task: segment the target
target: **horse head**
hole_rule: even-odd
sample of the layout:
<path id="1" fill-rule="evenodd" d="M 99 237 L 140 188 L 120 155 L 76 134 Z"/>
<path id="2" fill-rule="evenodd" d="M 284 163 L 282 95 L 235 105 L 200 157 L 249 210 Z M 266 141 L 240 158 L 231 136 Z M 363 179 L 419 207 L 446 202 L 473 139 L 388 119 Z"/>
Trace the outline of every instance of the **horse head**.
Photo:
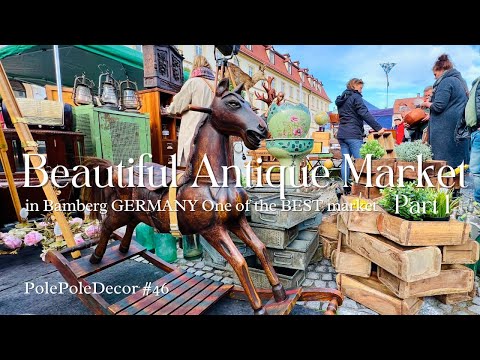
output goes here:
<path id="1" fill-rule="evenodd" d="M 260 142 L 267 137 L 268 133 L 267 126 L 264 120 L 255 113 L 248 102 L 240 95 L 243 88 L 243 83 L 238 86 L 232 91 L 228 91 L 229 86 L 229 82 L 228 78 L 223 78 L 218 85 L 215 96 L 211 106 L 212 115 L 211 120 L 213 127 L 219 132 L 226 135 L 237 136 L 241 137 L 247 148 L 254 150 L 260 146 Z"/>

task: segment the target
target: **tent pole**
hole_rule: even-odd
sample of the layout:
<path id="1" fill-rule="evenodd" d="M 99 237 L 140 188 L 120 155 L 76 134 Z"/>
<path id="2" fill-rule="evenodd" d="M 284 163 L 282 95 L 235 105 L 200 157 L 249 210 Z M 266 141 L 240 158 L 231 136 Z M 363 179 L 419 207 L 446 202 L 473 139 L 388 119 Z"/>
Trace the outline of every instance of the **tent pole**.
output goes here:
<path id="1" fill-rule="evenodd" d="M 59 50 L 58 45 L 53 45 L 54 59 L 55 67 L 56 79 L 58 98 L 58 103 L 59 101 L 62 105 L 63 103 L 62 82 L 60 68 Z"/>
<path id="2" fill-rule="evenodd" d="M 30 160 L 36 172 L 38 178 L 41 183 L 45 180 L 44 172 L 41 166 L 42 162 L 41 158 L 37 151 L 38 145 L 34 140 L 26 122 L 22 117 L 22 113 L 14 96 L 13 91 L 9 82 L 2 63 L 0 61 L 0 94 L 14 124 L 17 133 L 24 151 L 30 155 Z M 53 213 L 62 231 L 62 234 L 66 242 L 68 247 L 76 246 L 70 226 L 62 211 L 54 210 Z M 47 199 L 51 201 L 54 209 L 61 209 L 58 199 L 48 177 L 43 189 Z M 71 252 L 72 258 L 77 258 L 81 255 L 79 251 Z"/>

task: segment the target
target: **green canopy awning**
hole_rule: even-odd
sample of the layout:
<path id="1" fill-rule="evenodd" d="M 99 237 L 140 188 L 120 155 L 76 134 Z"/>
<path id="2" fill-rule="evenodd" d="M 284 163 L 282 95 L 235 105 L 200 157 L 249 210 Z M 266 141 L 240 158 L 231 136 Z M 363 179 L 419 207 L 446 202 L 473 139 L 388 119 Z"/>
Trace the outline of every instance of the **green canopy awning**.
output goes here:
<path id="1" fill-rule="evenodd" d="M 63 86 L 73 87 L 75 75 L 81 75 L 84 71 L 86 76 L 95 82 L 96 89 L 98 86 L 98 79 L 101 72 L 97 65 L 105 64 L 108 69 L 113 72 L 113 77 L 119 81 L 124 80 L 127 76 L 138 85 L 139 89 L 143 89 L 143 53 L 122 45 L 59 45 L 60 67 Z M 0 59 L 9 78 L 42 86 L 46 84 L 56 85 L 53 45 L 10 45 L 0 49 Z"/>

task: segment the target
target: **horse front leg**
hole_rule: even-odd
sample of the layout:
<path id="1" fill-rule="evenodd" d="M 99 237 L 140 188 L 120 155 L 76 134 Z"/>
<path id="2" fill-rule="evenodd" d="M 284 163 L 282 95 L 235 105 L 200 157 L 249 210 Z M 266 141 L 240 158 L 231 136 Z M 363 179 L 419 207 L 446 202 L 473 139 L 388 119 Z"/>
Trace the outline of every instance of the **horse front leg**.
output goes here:
<path id="1" fill-rule="evenodd" d="M 128 220 L 121 216 L 118 216 L 118 212 L 114 214 L 109 214 L 103 221 L 101 225 L 100 239 L 96 247 L 89 260 L 93 264 L 98 264 L 102 259 L 106 250 L 107 245 L 110 238 L 113 232 L 117 229 L 127 224 Z"/>
<path id="2" fill-rule="evenodd" d="M 237 275 L 242 285 L 254 311 L 254 314 L 259 315 L 266 314 L 265 310 L 251 279 L 246 261 L 234 244 L 225 228 L 216 226 L 205 232 L 201 232 L 201 234 L 230 264 Z"/>
<path id="3" fill-rule="evenodd" d="M 286 299 L 287 297 L 285 290 L 280 282 L 276 273 L 267 255 L 265 244 L 259 240 L 248 223 L 244 214 L 239 220 L 238 224 L 236 224 L 229 229 L 247 245 L 253 250 L 261 263 L 262 266 L 272 287 L 272 291 L 276 302 L 280 302 Z"/>
<path id="4" fill-rule="evenodd" d="M 127 226 L 125 233 L 122 239 L 119 247 L 119 251 L 123 253 L 127 253 L 129 249 L 131 242 L 133 233 L 135 228 L 139 223 L 140 222 L 135 220 L 135 221 L 130 222 Z"/>

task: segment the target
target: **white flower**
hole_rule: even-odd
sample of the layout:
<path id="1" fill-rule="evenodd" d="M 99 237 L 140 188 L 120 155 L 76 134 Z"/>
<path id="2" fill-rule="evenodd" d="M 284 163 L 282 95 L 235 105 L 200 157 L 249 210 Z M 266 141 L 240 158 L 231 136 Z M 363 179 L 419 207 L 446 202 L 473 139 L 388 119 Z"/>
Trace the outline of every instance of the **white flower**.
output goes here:
<path id="1" fill-rule="evenodd" d="M 27 219 L 29 214 L 28 210 L 25 208 L 21 208 L 20 213 L 20 217 L 23 219 Z"/>
<path id="2" fill-rule="evenodd" d="M 56 221 L 54 228 L 54 232 L 55 236 L 60 236 L 62 235 L 62 231 L 60 225 Z"/>

